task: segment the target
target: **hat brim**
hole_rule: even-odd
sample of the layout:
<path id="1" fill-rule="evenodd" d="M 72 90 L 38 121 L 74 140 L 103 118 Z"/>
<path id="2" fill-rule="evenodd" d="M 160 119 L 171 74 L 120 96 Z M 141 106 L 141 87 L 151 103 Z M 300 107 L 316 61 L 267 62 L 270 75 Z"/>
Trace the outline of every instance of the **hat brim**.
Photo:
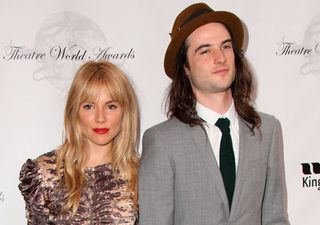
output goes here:
<path id="1" fill-rule="evenodd" d="M 173 78 L 176 72 L 176 58 L 179 50 L 184 42 L 191 33 L 198 28 L 203 25 L 213 22 L 223 23 L 227 28 L 230 32 L 233 40 L 237 48 L 240 49 L 242 48 L 244 33 L 241 21 L 237 16 L 232 13 L 224 11 L 214 11 L 202 15 L 194 19 L 185 25 L 175 34 L 170 43 L 167 49 L 164 60 L 164 66 L 166 74 L 171 78 Z"/>

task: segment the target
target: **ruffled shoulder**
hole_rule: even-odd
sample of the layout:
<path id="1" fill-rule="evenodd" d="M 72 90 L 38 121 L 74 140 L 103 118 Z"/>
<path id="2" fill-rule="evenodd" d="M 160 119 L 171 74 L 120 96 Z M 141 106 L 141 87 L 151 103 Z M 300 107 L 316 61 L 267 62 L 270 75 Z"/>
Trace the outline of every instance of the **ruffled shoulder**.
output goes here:
<path id="1" fill-rule="evenodd" d="M 47 173 L 48 175 L 48 170 L 52 170 L 53 165 L 55 165 L 55 153 L 52 151 L 41 156 L 34 160 L 28 159 L 23 165 L 20 172 L 19 178 L 20 182 L 19 186 L 18 186 L 26 202 L 38 204 L 40 205 L 45 204 L 46 200 L 47 192 L 47 184 L 48 178 Z M 51 172 L 49 174 L 53 175 Z"/>
<path id="2" fill-rule="evenodd" d="M 43 184 L 41 171 L 38 164 L 33 160 L 28 159 L 23 165 L 20 172 L 19 179 L 20 181 L 19 188 L 26 202 L 31 202 L 41 204 L 45 204 L 44 194 L 45 190 L 44 184 Z"/>
<path id="3" fill-rule="evenodd" d="M 23 197 L 24 197 L 26 209 L 26 217 L 29 225 L 47 224 L 50 212 L 48 206 L 50 202 L 50 198 L 49 193 L 51 188 L 52 181 L 56 179 L 55 164 L 56 166 L 56 156 L 55 151 L 51 151 L 38 157 L 37 159 L 33 160 L 28 159 L 23 165 L 20 172 L 19 178 L 20 182 L 19 184 L 19 188 Z"/>

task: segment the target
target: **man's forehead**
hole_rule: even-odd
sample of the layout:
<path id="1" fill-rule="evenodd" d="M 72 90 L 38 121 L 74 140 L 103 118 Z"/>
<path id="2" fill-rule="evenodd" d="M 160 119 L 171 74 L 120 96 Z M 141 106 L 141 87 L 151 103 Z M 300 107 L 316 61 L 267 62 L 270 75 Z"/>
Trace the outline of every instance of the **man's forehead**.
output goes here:
<path id="1" fill-rule="evenodd" d="M 219 45 L 228 42 L 230 42 L 232 38 L 231 37 L 230 33 L 224 24 L 220 23 L 209 23 L 204 25 L 203 25 L 198 28 L 190 34 L 186 40 L 186 46 L 190 47 L 192 45 L 200 45 L 204 44 L 211 45 Z"/>

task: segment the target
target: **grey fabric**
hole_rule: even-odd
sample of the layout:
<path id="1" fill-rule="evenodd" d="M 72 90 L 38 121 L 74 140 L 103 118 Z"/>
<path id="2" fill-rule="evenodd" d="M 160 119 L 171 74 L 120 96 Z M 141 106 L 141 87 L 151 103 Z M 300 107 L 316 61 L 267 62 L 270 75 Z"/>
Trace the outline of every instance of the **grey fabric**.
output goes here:
<path id="1" fill-rule="evenodd" d="M 236 178 L 236 183 L 232 207 L 229 214 L 228 202 L 219 168 L 204 130 L 200 126 L 191 127 L 174 118 L 148 129 L 145 133 L 143 139 L 143 145 L 139 175 L 139 217 L 140 225 L 279 225 L 285 225 L 289 224 L 287 217 L 286 204 L 286 190 L 284 178 L 282 136 L 279 122 L 272 116 L 265 114 L 260 114 L 262 120 L 261 135 L 257 130 L 254 136 L 244 122 L 240 119 L 239 124 L 240 133 L 239 160 Z"/>

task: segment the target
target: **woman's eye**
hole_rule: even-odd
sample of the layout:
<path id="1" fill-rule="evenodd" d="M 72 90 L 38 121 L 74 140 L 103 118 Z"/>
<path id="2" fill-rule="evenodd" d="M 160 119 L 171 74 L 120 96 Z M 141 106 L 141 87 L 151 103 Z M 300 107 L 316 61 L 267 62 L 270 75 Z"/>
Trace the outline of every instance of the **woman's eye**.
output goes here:
<path id="1" fill-rule="evenodd" d="M 108 104 L 107 107 L 107 109 L 112 110 L 116 109 L 119 107 L 115 104 Z"/>
<path id="2" fill-rule="evenodd" d="M 83 107 L 84 109 L 88 110 L 92 109 L 93 106 L 90 104 L 84 104 Z"/>

